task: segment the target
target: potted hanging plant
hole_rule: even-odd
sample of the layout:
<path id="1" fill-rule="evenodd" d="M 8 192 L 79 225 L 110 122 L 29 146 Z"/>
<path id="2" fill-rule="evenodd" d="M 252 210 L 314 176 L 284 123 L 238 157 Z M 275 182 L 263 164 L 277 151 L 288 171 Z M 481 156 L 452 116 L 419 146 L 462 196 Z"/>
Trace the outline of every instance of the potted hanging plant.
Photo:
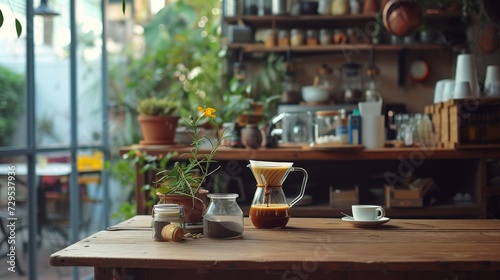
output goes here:
<path id="1" fill-rule="evenodd" d="M 200 113 L 198 117 L 191 116 L 184 121 L 187 128 L 187 133 L 191 136 L 192 142 L 190 152 L 180 156 L 186 158 L 186 162 L 175 162 L 171 168 L 159 171 L 156 175 L 157 179 L 154 183 L 157 188 L 156 193 L 160 199 L 160 203 L 178 204 L 184 206 L 185 216 L 185 222 L 190 223 L 197 223 L 202 221 L 202 217 L 206 206 L 205 204 L 207 191 L 202 187 L 207 178 L 219 168 L 211 169 L 210 164 L 216 162 L 214 158 L 222 143 L 227 136 L 225 130 L 219 130 L 219 126 L 215 119 L 215 109 L 198 107 Z M 218 133 L 216 140 L 212 140 L 206 136 L 200 135 L 200 125 L 205 123 L 208 119 Z M 208 142 L 212 148 L 208 151 L 199 149 L 204 142 Z"/>
<path id="2" fill-rule="evenodd" d="M 179 119 L 179 116 L 175 115 L 177 109 L 177 105 L 171 101 L 166 99 L 160 99 L 155 97 L 151 97 L 141 101 L 137 108 L 138 114 L 139 112 L 138 120 L 140 124 L 144 140 L 140 141 L 140 144 L 147 145 L 167 145 L 174 144 L 174 138 Z"/>

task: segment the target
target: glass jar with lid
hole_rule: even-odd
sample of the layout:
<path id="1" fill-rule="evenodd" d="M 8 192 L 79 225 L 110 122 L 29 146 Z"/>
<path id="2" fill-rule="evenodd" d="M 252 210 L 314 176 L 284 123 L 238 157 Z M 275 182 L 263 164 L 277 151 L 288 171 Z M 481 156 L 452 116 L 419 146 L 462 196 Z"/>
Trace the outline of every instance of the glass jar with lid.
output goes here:
<path id="1" fill-rule="evenodd" d="M 324 88 L 328 91 L 329 95 L 329 99 L 334 99 L 334 81 L 333 68 L 325 64 L 320 65 L 316 70 L 316 77 L 314 83 L 316 86 Z"/>
<path id="2" fill-rule="evenodd" d="M 308 29 L 306 33 L 306 45 L 310 46 L 314 46 L 318 44 L 318 31 L 314 29 Z"/>
<path id="3" fill-rule="evenodd" d="M 210 201 L 203 219 L 203 234 L 207 237 L 211 238 L 226 239 L 241 237 L 244 229 L 243 222 L 243 213 L 236 201 L 236 198 L 240 195 L 233 193 L 215 193 L 213 194 L 208 194 Z"/>
<path id="4" fill-rule="evenodd" d="M 336 117 L 339 116 L 339 112 L 335 110 L 322 110 L 315 113 L 316 116 L 315 121 L 315 144 L 322 144 L 340 142 L 336 134 L 337 128 L 337 122 Z"/>
<path id="5" fill-rule="evenodd" d="M 181 205 L 175 204 L 158 204 L 154 206 L 152 211 L 153 217 L 152 236 L 154 240 L 164 240 L 164 237 L 162 237 L 162 229 L 166 226 L 172 224 L 182 227 L 184 226 L 184 210 Z"/>
<path id="6" fill-rule="evenodd" d="M 286 47 L 290 45 L 290 33 L 288 30 L 284 29 L 278 31 L 278 46 L 281 47 Z"/>
<path id="7" fill-rule="evenodd" d="M 293 29 L 291 30 L 290 41 L 290 45 L 293 46 L 298 46 L 303 45 L 304 41 L 304 31 L 300 29 Z"/>
<path id="8" fill-rule="evenodd" d="M 324 29 L 320 29 L 319 37 L 319 41 L 321 45 L 326 45 L 331 44 L 332 40 L 332 32 L 330 29 L 322 28 Z"/>

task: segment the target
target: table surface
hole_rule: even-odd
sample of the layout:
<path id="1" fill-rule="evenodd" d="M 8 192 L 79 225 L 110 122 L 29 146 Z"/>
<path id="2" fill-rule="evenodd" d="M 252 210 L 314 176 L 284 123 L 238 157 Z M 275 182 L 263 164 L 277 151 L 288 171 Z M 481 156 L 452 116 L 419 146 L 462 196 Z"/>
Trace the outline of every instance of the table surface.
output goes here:
<path id="1" fill-rule="evenodd" d="M 287 270 L 292 265 L 311 261 L 318 265 L 318 269 L 343 271 L 358 270 L 370 270 L 377 271 L 394 270 L 431 271 L 435 270 L 484 271 L 500 271 L 500 221 L 483 219 L 459 220 L 423 220 L 393 219 L 387 223 L 375 228 L 359 228 L 338 218 L 291 218 L 286 228 L 278 229 L 256 229 L 246 217 L 243 238 L 224 240 L 206 238 L 186 239 L 181 242 L 165 242 L 153 241 L 151 237 L 151 216 L 137 216 L 115 226 L 115 230 L 101 231 L 51 255 L 50 262 L 53 266 L 135 267 L 141 268 L 182 269 L 222 269 Z"/>

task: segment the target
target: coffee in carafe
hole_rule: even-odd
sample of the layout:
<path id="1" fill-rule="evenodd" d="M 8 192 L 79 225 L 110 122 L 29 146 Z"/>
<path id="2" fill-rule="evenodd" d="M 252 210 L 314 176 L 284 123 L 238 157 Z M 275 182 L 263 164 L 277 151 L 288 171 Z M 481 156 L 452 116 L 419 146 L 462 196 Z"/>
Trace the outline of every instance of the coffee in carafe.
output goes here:
<path id="1" fill-rule="evenodd" d="M 297 167 L 292 167 L 293 163 L 287 162 L 277 162 L 255 161 L 251 160 L 249 165 L 257 182 L 257 188 L 253 198 L 249 213 L 250 219 L 255 227 L 260 228 L 278 228 L 285 227 L 290 218 L 290 208 L 303 197 L 308 177 L 307 173 L 303 168 Z M 304 176 L 299 194 L 295 199 L 288 203 L 283 190 L 283 184 L 288 174 L 293 171 L 298 171 L 302 172 Z"/>

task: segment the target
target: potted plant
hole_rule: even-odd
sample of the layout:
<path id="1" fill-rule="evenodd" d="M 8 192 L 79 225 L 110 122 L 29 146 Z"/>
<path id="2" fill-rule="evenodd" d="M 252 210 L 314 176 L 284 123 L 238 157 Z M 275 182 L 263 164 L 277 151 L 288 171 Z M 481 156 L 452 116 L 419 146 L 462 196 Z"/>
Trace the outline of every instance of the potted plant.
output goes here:
<path id="1" fill-rule="evenodd" d="M 171 101 L 166 99 L 161 99 L 154 97 L 143 99 L 138 105 L 137 110 L 139 114 L 138 118 L 143 136 L 144 140 L 140 141 L 140 144 L 147 145 L 166 145 L 173 144 L 176 130 L 179 120 L 179 116 L 174 115 L 177 109 L 177 105 Z"/>
<path id="2" fill-rule="evenodd" d="M 214 158 L 222 143 L 227 136 L 224 130 L 219 130 L 219 126 L 215 119 L 215 109 L 198 107 L 201 114 L 197 117 L 190 116 L 187 120 L 184 121 L 192 140 L 190 152 L 180 156 L 186 158 L 187 162 L 175 162 L 171 168 L 159 171 L 156 175 L 157 179 L 154 183 L 157 188 L 156 192 L 160 199 L 160 203 L 170 203 L 183 205 L 185 212 L 185 222 L 190 223 L 194 223 L 201 222 L 203 213 L 205 209 L 205 197 L 208 191 L 203 189 L 203 185 L 207 178 L 219 168 L 211 169 L 210 164 L 216 162 Z M 209 137 L 200 135 L 200 124 L 203 124 L 207 119 L 218 133 L 217 138 L 214 142 Z M 204 142 L 209 142 L 211 147 L 210 151 L 204 153 L 199 149 Z"/>

